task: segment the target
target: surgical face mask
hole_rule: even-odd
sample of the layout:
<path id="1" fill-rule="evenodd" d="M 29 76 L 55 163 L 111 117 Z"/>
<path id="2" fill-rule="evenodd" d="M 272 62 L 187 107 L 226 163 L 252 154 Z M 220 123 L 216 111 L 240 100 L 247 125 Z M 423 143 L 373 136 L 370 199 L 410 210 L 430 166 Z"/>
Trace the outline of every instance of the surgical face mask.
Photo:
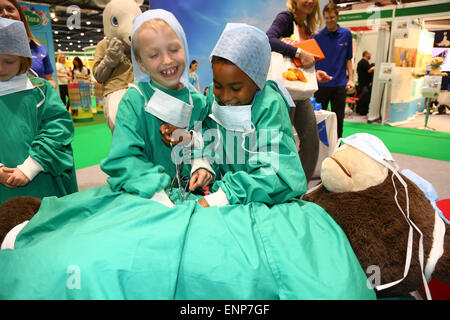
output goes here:
<path id="1" fill-rule="evenodd" d="M 178 127 L 185 129 L 189 127 L 190 120 L 193 108 L 192 98 L 189 91 L 189 96 L 190 104 L 185 103 L 185 102 L 174 97 L 154 87 L 149 83 L 150 87 L 155 91 L 146 106 L 145 105 L 145 110 L 153 115 L 163 121 L 171 124 Z"/>
<path id="2" fill-rule="evenodd" d="M 6 95 L 22 91 L 33 89 L 34 87 L 29 79 L 26 74 L 22 74 L 14 77 L 7 81 L 0 81 L 0 96 Z"/>
<path id="3" fill-rule="evenodd" d="M 232 106 L 223 106 L 218 104 L 215 99 L 212 106 L 212 112 L 209 116 L 215 121 L 226 129 L 232 131 L 243 132 L 247 132 L 252 130 L 251 112 L 252 105 Z"/>
<path id="4" fill-rule="evenodd" d="M 242 138 L 241 149 L 252 155 L 261 154 L 272 154 L 278 157 L 272 161 L 277 163 L 279 154 L 275 151 L 263 151 L 249 150 L 256 148 L 256 142 L 250 138 L 250 146 L 248 150 L 245 146 L 245 137 L 254 133 L 255 135 L 256 129 L 251 120 L 251 113 L 253 102 L 251 105 L 233 106 L 221 106 L 214 100 L 212 107 L 212 112 L 209 116 L 217 123 L 229 131 L 233 131 L 242 133 Z M 218 127 L 217 129 L 218 141 L 214 148 L 216 151 L 219 147 L 221 142 L 221 135 Z M 272 174 L 277 171 L 276 166 L 273 170 L 269 170 L 268 174 Z"/>

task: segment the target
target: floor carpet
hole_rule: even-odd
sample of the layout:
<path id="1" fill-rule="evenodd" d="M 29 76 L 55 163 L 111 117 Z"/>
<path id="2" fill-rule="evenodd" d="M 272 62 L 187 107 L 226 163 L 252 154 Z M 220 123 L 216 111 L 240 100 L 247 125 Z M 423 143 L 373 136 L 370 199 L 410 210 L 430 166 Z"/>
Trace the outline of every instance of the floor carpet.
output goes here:
<path id="1" fill-rule="evenodd" d="M 379 125 L 344 121 L 343 138 L 355 133 L 362 132 L 373 134 L 382 140 L 391 153 L 396 153 L 446 161 L 450 161 L 450 133 L 435 131 L 428 131 L 417 129 L 393 127 L 386 125 Z"/>
<path id="2" fill-rule="evenodd" d="M 107 125 L 104 123 L 80 126 L 75 126 L 75 136 L 72 145 L 74 154 L 75 168 L 78 169 L 84 168 L 99 164 L 101 160 L 103 160 L 108 155 L 112 138 L 111 133 Z"/>
<path id="3" fill-rule="evenodd" d="M 373 134 L 382 140 L 391 153 L 396 153 L 446 161 L 450 161 L 450 133 L 434 131 L 427 131 L 416 129 L 392 127 L 393 126 L 369 124 L 345 121 L 343 136 L 346 137 L 354 133 L 363 132 Z M 74 151 L 75 165 L 76 169 L 84 168 L 98 164 L 108 155 L 112 137 L 109 129 L 105 123 L 102 114 L 95 116 L 94 121 L 78 123 L 75 124 L 75 137 L 72 144 Z"/>

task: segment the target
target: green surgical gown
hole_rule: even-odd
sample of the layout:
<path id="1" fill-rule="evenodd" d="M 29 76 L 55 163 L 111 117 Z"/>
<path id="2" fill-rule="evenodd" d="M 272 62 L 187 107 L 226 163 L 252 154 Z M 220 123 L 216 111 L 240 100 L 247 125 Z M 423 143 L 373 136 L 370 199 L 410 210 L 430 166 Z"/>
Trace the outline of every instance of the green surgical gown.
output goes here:
<path id="1" fill-rule="evenodd" d="M 18 196 L 30 196 L 40 198 L 48 196 L 63 196 L 78 191 L 71 144 L 74 134 L 74 128 L 72 119 L 58 95 L 50 83 L 40 78 L 35 78 L 31 80 L 35 88 L 7 95 L 0 96 L 0 162 L 7 167 L 14 168 L 23 163 L 29 155 L 43 167 L 44 171 L 39 173 L 32 181 L 25 186 L 16 188 L 9 188 L 0 183 L 0 204 L 9 199 Z M 37 106 L 45 97 L 45 102 L 37 108 Z"/>
<path id="2" fill-rule="evenodd" d="M 254 201 L 269 204 L 282 203 L 290 199 L 298 197 L 306 192 L 306 180 L 296 147 L 288 111 L 289 107 L 285 99 L 274 82 L 268 81 L 262 91 L 256 95 L 251 112 L 251 120 L 255 128 L 253 133 L 243 135 L 239 132 L 228 131 L 208 116 L 203 123 L 203 137 L 205 145 L 202 156 L 209 159 L 216 174 L 216 180 L 210 191 L 215 192 L 220 188 L 224 191 L 230 204 L 247 204 Z M 213 85 L 208 91 L 207 105 L 211 106 L 213 102 Z M 245 150 L 240 146 L 245 138 Z"/>
<path id="3" fill-rule="evenodd" d="M 298 200 L 271 206 L 254 202 L 247 205 L 234 205 L 204 208 L 195 201 L 186 201 L 169 208 L 157 202 L 124 192 L 114 192 L 107 184 L 60 198 L 48 197 L 44 199 L 39 211 L 18 235 L 14 250 L 0 250 L 0 299 L 239 299 L 375 299 L 374 291 L 366 285 L 367 279 L 343 231 L 323 209 L 313 203 Z"/>
<path id="4" fill-rule="evenodd" d="M 116 120 L 116 124 L 109 155 L 101 164 L 101 169 L 110 176 L 108 183 L 114 191 L 122 191 L 138 195 L 147 198 L 151 197 L 156 192 L 168 187 L 172 178 L 175 174 L 175 163 L 172 159 L 171 147 L 166 145 L 161 139 L 160 127 L 164 122 L 145 110 L 145 106 L 155 91 L 146 83 L 137 83 L 140 92 L 134 88 L 129 88 L 120 102 Z M 194 128 L 194 122 L 205 117 L 206 110 L 204 96 L 195 92 L 191 92 L 194 107 L 192 113 L 190 121 L 190 128 Z M 163 88 L 151 82 L 153 86 L 182 101 L 189 103 L 189 92 L 187 88 L 175 91 Z M 189 176 L 189 171 L 184 165 L 184 175 Z"/>

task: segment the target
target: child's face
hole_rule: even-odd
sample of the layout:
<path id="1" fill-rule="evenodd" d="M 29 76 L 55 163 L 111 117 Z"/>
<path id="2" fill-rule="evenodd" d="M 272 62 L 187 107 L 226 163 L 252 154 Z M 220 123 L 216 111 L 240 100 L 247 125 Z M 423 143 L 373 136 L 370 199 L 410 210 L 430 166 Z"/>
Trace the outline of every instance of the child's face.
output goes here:
<path id="1" fill-rule="evenodd" d="M 5 81 L 9 80 L 18 74 L 18 73 L 20 69 L 21 62 L 19 57 L 17 56 L 5 54 L 0 54 L 0 81 Z"/>
<path id="2" fill-rule="evenodd" d="M 150 28 L 146 28 L 140 31 L 138 40 L 140 45 L 139 50 L 140 56 L 137 61 L 141 69 L 149 74 L 152 80 L 157 84 L 162 87 L 173 90 L 179 89 L 180 85 L 180 79 L 186 67 L 185 54 L 183 47 L 175 32 L 168 26 L 164 26 L 157 32 Z"/>
<path id="3" fill-rule="evenodd" d="M 214 94 L 222 105 L 249 105 L 252 101 L 258 88 L 251 78 L 235 65 L 230 63 L 216 62 L 212 65 L 213 74 Z"/>

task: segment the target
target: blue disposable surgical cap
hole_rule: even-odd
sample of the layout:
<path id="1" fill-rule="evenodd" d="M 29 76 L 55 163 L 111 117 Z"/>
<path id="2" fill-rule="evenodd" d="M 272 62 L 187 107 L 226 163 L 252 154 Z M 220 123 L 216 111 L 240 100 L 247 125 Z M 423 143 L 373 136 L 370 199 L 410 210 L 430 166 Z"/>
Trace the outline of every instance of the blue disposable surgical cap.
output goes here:
<path id="1" fill-rule="evenodd" d="M 10 55 L 26 57 L 31 58 L 32 56 L 29 44 L 28 36 L 23 22 L 15 20 L 3 18 L 0 18 L 0 54 L 6 54 Z"/>
<path id="2" fill-rule="evenodd" d="M 229 60 L 237 66 L 253 80 L 259 89 L 263 89 L 266 81 L 271 59 L 271 49 L 268 38 L 264 32 L 253 26 L 242 23 L 228 23 L 223 31 L 210 56 L 211 60 L 213 56 L 217 56 Z"/>

